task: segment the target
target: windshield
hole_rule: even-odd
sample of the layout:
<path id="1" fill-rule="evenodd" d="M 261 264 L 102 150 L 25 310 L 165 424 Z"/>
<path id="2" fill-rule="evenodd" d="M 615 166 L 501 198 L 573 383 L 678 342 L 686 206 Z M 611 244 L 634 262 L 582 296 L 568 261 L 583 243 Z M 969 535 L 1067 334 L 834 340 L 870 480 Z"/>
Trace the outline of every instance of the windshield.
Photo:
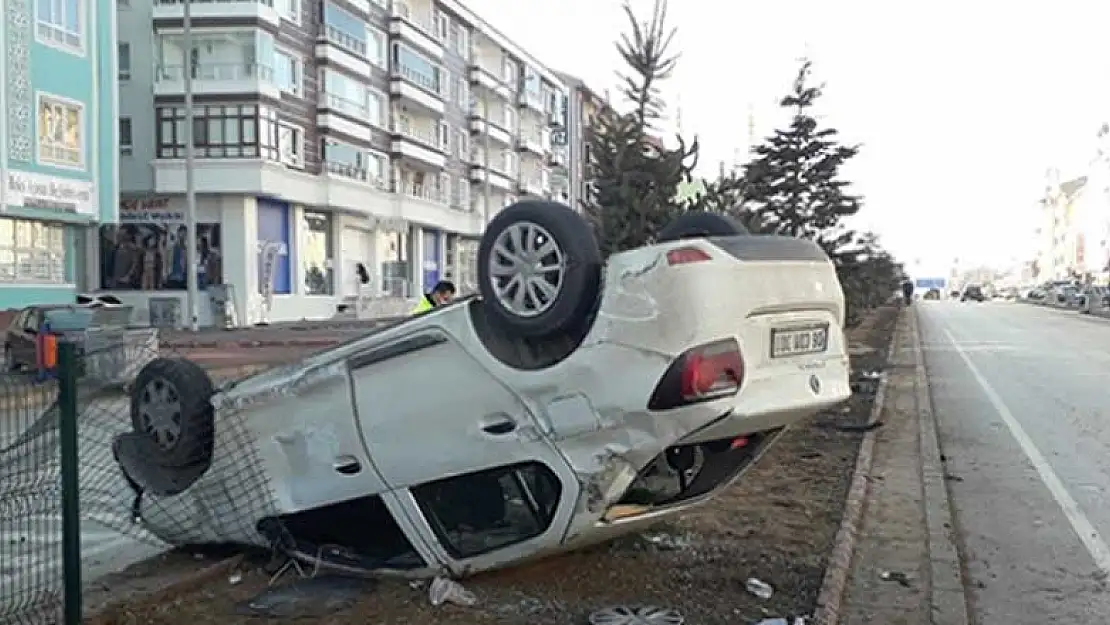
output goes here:
<path id="1" fill-rule="evenodd" d="M 87 309 L 58 309 L 45 312 L 45 319 L 52 331 L 61 332 L 85 330 L 89 328 L 94 315 L 94 311 Z"/>

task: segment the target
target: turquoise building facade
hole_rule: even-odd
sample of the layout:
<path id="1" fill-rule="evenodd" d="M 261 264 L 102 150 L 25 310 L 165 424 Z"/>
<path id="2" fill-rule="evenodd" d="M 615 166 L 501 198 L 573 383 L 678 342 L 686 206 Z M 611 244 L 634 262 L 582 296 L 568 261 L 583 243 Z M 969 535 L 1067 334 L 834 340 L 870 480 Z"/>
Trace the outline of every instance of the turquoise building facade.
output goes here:
<path id="1" fill-rule="evenodd" d="M 0 311 L 32 304 L 73 302 L 77 292 L 86 288 L 89 247 L 99 224 L 118 220 L 118 77 L 116 0 L 2 0 L 3 15 L 0 21 Z"/>

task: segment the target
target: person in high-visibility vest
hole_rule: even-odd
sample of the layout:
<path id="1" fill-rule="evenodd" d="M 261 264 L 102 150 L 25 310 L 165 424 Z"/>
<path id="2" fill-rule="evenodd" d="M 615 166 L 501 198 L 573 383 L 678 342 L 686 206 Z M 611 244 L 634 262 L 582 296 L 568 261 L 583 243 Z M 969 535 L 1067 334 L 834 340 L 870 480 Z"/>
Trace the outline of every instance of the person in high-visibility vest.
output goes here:
<path id="1" fill-rule="evenodd" d="M 410 315 L 420 314 L 450 303 L 454 298 L 456 294 L 456 288 L 453 282 L 445 280 L 440 280 L 434 287 L 430 293 L 425 294 L 414 308 L 410 311 Z"/>

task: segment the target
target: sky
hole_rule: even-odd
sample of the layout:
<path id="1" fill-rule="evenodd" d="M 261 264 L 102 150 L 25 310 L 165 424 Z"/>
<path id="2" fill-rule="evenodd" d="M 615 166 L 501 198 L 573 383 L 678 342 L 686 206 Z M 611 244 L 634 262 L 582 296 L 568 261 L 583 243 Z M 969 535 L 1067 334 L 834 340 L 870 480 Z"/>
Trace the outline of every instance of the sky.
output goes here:
<path id="1" fill-rule="evenodd" d="M 838 128 L 844 142 L 861 144 L 861 153 L 843 172 L 866 203 L 852 226 L 872 230 L 915 273 L 946 273 L 957 258 L 960 265 L 1001 264 L 1032 259 L 1034 218 L 1048 166 L 1060 167 L 1064 176 L 1081 174 L 1094 154 L 1095 133 L 1110 117 L 1110 55 L 1103 43 L 1110 18 L 1110 3 L 1093 0 L 1044 0 L 1020 3 L 997 0 L 901 2 L 878 0 L 730 0 L 671 0 L 667 22 L 678 30 L 672 47 L 682 55 L 674 76 L 662 89 L 672 113 L 681 102 L 683 135 L 697 135 L 702 145 L 700 173 L 714 176 L 721 161 L 732 164 L 736 149 L 747 147 L 748 108 L 754 110 L 758 135 L 785 123 L 775 103 L 789 88 L 803 54 L 814 61 L 814 77 L 826 87 L 815 111 L 823 122 Z M 583 78 L 596 89 L 615 88 L 615 72 L 625 69 L 613 42 L 629 28 L 619 0 L 463 0 L 465 4 L 548 66 Z M 649 18 L 651 0 L 630 0 L 633 11 Z"/>

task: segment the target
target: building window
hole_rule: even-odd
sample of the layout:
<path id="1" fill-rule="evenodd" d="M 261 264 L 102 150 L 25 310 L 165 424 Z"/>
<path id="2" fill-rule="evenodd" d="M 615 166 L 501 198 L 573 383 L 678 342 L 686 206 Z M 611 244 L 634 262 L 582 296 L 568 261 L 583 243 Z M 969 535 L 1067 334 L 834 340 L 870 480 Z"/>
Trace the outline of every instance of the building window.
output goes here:
<path id="1" fill-rule="evenodd" d="M 0 282 L 5 283 L 21 282 L 63 284 L 67 282 L 65 272 L 65 255 L 66 251 L 64 229 L 62 225 L 36 221 L 0 218 Z"/>
<path id="2" fill-rule="evenodd" d="M 457 53 L 465 59 L 469 60 L 469 32 L 465 26 L 461 24 L 455 24 L 451 30 L 451 43 Z"/>
<path id="3" fill-rule="evenodd" d="M 469 86 L 465 78 L 466 77 L 457 77 L 457 94 L 456 101 L 459 106 L 464 108 L 467 107 L 470 101 L 469 90 Z"/>
<path id="4" fill-rule="evenodd" d="M 363 58 L 368 58 L 368 28 L 365 20 L 349 12 L 330 2 L 323 2 L 323 19 L 325 26 L 325 36 L 327 41 L 356 55 Z"/>
<path id="5" fill-rule="evenodd" d="M 387 99 L 385 95 L 374 90 L 370 89 L 367 95 L 368 110 L 367 119 L 370 123 L 381 128 L 386 128 L 387 124 L 386 113 L 386 105 Z"/>
<path id="6" fill-rule="evenodd" d="M 434 31 L 434 36 L 441 41 L 447 40 L 451 29 L 451 25 L 450 18 L 444 13 L 440 11 L 436 11 L 434 17 L 434 23 L 433 27 Z"/>
<path id="7" fill-rule="evenodd" d="M 68 168 L 84 168 L 84 143 L 85 139 L 84 124 L 84 105 L 78 102 L 57 96 L 40 93 L 38 99 L 38 159 L 39 163 Z"/>
<path id="8" fill-rule="evenodd" d="M 445 121 L 442 120 L 438 122 L 438 132 L 437 134 L 438 146 L 444 153 L 448 152 L 450 148 L 451 130 L 450 125 Z"/>
<path id="9" fill-rule="evenodd" d="M 301 248 L 298 255 L 302 264 L 306 295 L 333 295 L 332 238 L 332 216 L 328 213 L 309 211 L 304 211 L 301 226 Z"/>
<path id="10" fill-rule="evenodd" d="M 125 155 L 130 155 L 133 149 L 132 142 L 132 121 L 130 117 L 121 117 L 119 120 L 119 146 L 120 154 Z"/>
<path id="11" fill-rule="evenodd" d="M 379 188 L 384 188 L 389 170 L 389 159 L 386 155 L 330 138 L 324 138 L 321 145 L 325 169 L 330 173 L 356 180 L 369 183 Z"/>
<path id="12" fill-rule="evenodd" d="M 369 61 L 383 69 L 387 69 L 387 59 L 386 46 L 388 38 L 384 32 L 372 27 L 366 27 L 367 39 L 367 57 Z"/>
<path id="13" fill-rule="evenodd" d="M 283 122 L 278 125 L 278 144 L 282 163 L 291 167 L 300 168 L 304 167 L 304 130 L 297 126 Z"/>
<path id="14" fill-rule="evenodd" d="M 120 42 L 117 47 L 118 57 L 118 77 L 120 81 L 130 80 L 131 76 L 131 69 L 130 46 L 128 42 Z"/>
<path id="15" fill-rule="evenodd" d="M 200 158 L 264 158 L 275 161 L 279 159 L 276 113 L 272 108 L 249 105 L 212 105 L 195 107 L 193 135 L 196 156 Z M 166 107 L 157 109 L 158 123 L 156 131 L 158 151 L 157 158 L 184 158 L 186 141 L 185 112 L 184 107 Z"/>
<path id="16" fill-rule="evenodd" d="M 465 178 L 460 178 L 459 183 L 459 188 L 457 208 L 464 210 L 471 210 L 471 182 Z"/>
<path id="17" fill-rule="evenodd" d="M 299 96 L 303 95 L 303 60 L 297 56 L 284 50 L 275 50 L 275 81 L 277 85 L 284 93 Z"/>
<path id="18" fill-rule="evenodd" d="M 84 54 L 85 4 L 84 0 L 35 0 L 36 37 L 45 44 L 79 54 Z"/>
<path id="19" fill-rule="evenodd" d="M 469 156 L 469 133 L 465 130 L 460 129 L 456 131 L 455 156 L 461 160 L 468 160 Z"/>
<path id="20" fill-rule="evenodd" d="M 283 18 L 295 24 L 301 24 L 301 13 L 300 0 L 275 0 L 275 7 Z"/>

